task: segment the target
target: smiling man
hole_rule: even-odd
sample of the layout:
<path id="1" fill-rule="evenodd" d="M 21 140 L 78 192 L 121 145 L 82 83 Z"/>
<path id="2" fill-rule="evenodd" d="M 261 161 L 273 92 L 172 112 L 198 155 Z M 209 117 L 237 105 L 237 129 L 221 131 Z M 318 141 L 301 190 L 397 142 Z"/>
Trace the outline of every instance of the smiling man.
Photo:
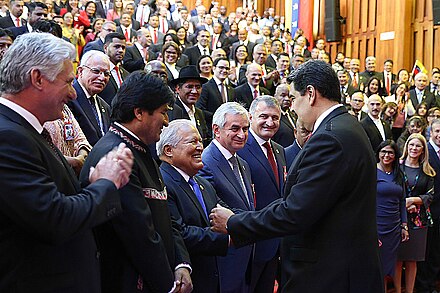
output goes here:
<path id="1" fill-rule="evenodd" d="M 108 56 L 99 51 L 91 50 L 83 55 L 78 71 L 78 79 L 74 81 L 73 86 L 78 97 L 75 101 L 71 101 L 68 105 L 77 120 L 87 139 L 92 146 L 107 132 L 110 124 L 110 107 L 99 95 L 107 85 L 110 77 L 110 62 Z"/>
<path id="2" fill-rule="evenodd" d="M 215 207 L 219 200 L 213 187 L 206 179 L 196 175 L 199 170 L 203 168 L 202 157 L 203 146 L 200 134 L 190 121 L 183 119 L 173 121 L 165 128 L 157 145 L 158 154 L 162 162 L 160 169 L 168 192 L 168 202 L 171 213 L 176 220 L 182 224 L 182 235 L 191 257 L 193 272 L 191 276 L 194 286 L 193 293 L 213 293 L 222 292 L 220 282 L 218 256 L 223 256 L 227 253 L 229 241 L 228 236 L 211 231 L 208 216 L 211 209 Z"/>
<path id="3" fill-rule="evenodd" d="M 191 292 L 192 287 L 190 273 L 189 257 L 180 234 L 177 230 L 173 229 L 167 202 L 167 192 L 157 166 L 147 146 L 158 141 L 163 127 L 168 125 L 167 113 L 169 105 L 173 99 L 173 94 L 166 84 L 159 78 L 138 70 L 128 78 L 117 95 L 112 105 L 112 124 L 108 132 L 93 148 L 82 170 L 89 170 L 103 154 L 112 149 L 121 142 L 125 142 L 134 154 L 134 165 L 129 184 L 120 191 L 123 213 L 112 221 L 98 227 L 96 233 L 101 252 L 102 292 L 163 292 Z M 88 181 L 84 171 L 80 176 L 83 183 Z"/>
<path id="4" fill-rule="evenodd" d="M 215 208 L 210 216 L 215 230 L 229 233 L 235 246 L 242 247 L 259 240 L 283 236 L 281 247 L 282 271 L 282 292 L 301 292 L 316 293 L 320 292 L 357 293 L 383 292 L 384 288 L 381 274 L 376 226 L 376 162 L 363 129 L 339 102 L 340 96 L 337 76 L 330 64 L 317 60 L 310 60 L 299 67 L 293 74 L 290 94 L 293 98 L 293 108 L 305 125 L 313 131 L 311 136 L 297 156 L 287 175 L 283 198 L 258 211 L 252 212 L 244 212 L 235 215 L 221 207 Z"/>

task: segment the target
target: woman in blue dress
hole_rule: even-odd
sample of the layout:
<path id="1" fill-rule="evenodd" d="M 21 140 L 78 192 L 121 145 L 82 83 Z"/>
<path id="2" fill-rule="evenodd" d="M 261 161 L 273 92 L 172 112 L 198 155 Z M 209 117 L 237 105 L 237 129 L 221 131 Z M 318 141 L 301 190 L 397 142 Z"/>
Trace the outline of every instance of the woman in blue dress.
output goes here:
<path id="1" fill-rule="evenodd" d="M 399 168 L 398 158 L 398 148 L 395 142 L 391 140 L 386 140 L 379 145 L 376 154 L 378 160 L 377 167 L 377 223 L 378 235 L 380 243 L 380 253 L 384 278 L 385 292 L 387 292 L 387 278 L 394 278 L 395 269 L 397 258 L 397 250 L 401 241 L 407 241 L 409 236 L 408 232 L 406 210 L 403 186 L 403 175 Z"/>

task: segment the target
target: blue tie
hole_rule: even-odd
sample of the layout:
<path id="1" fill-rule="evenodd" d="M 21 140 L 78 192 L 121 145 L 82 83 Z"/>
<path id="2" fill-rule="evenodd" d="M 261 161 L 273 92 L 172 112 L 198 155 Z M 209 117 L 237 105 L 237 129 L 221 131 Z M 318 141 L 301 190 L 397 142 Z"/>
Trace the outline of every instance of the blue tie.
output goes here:
<path id="1" fill-rule="evenodd" d="M 199 186 L 195 180 L 191 177 L 190 178 L 188 181 L 188 182 L 191 186 L 198 200 L 201 205 L 204 212 L 207 218 L 209 218 L 208 215 L 207 211 L 206 206 L 203 199 L 202 193 Z"/>

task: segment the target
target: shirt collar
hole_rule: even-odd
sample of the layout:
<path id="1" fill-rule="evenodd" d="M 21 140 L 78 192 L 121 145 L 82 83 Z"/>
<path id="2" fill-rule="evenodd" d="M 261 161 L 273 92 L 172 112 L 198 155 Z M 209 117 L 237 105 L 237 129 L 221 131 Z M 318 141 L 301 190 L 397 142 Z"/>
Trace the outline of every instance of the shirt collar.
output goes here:
<path id="1" fill-rule="evenodd" d="M 312 133 L 314 133 L 318 128 L 322 122 L 331 112 L 337 108 L 342 107 L 344 106 L 341 104 L 336 104 L 325 111 L 319 116 L 314 125 L 314 128 Z"/>
<path id="2" fill-rule="evenodd" d="M 264 143 L 268 142 L 267 141 L 258 136 L 251 128 L 249 130 L 252 134 L 254 138 L 261 147 Z"/>
<path id="3" fill-rule="evenodd" d="M 37 117 L 27 110 L 26 109 L 10 100 L 0 97 L 0 104 L 2 104 L 18 114 L 22 117 L 40 134 L 42 133 L 43 129 L 43 127 L 37 118 Z"/>
<path id="4" fill-rule="evenodd" d="M 437 154 L 440 149 L 440 147 L 436 145 L 432 139 L 432 137 L 429 142 Z"/>
<path id="5" fill-rule="evenodd" d="M 225 158 L 225 159 L 229 161 L 230 158 L 234 156 L 234 155 L 230 153 L 231 152 L 224 147 L 223 147 L 217 139 L 213 139 L 212 141 L 217 147 L 222 154 Z"/>
<path id="6" fill-rule="evenodd" d="M 135 138 L 140 141 L 141 141 L 139 137 L 131 131 L 121 124 L 117 122 L 112 122 L 116 125 L 121 128 Z"/>
<path id="7" fill-rule="evenodd" d="M 170 164 L 178 173 L 179 171 L 179 174 L 183 177 L 186 182 L 188 182 L 191 177 L 182 170 L 179 168 L 175 166 Z"/>

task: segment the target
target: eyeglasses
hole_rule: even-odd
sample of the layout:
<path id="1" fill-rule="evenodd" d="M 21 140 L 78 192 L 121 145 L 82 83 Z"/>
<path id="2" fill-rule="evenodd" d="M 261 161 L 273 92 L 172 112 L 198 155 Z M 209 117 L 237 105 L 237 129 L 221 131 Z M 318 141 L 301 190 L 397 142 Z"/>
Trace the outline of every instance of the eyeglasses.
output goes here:
<path id="1" fill-rule="evenodd" d="M 192 91 L 194 89 L 198 90 L 197 91 L 201 90 L 202 86 L 198 84 L 199 85 L 194 85 L 188 84 L 183 86 L 185 87 L 184 88 L 189 90 Z"/>
<path id="2" fill-rule="evenodd" d="M 217 68 L 221 70 L 225 70 L 229 71 L 230 69 L 230 67 L 220 66 L 216 66 Z"/>
<path id="3" fill-rule="evenodd" d="M 104 30 L 111 33 L 112 32 L 116 32 L 116 30 L 106 28 L 102 27 L 102 30 Z"/>
<path id="4" fill-rule="evenodd" d="M 173 51 L 166 51 L 164 52 L 170 55 L 177 55 L 177 52 Z"/>
<path id="5" fill-rule="evenodd" d="M 96 75 L 101 75 L 99 74 L 103 73 L 104 77 L 109 77 L 111 76 L 111 72 L 109 71 L 101 71 L 100 69 L 96 68 L 92 68 L 88 66 L 84 65 L 81 66 L 87 68 L 92 72 L 92 73 Z"/>
<path id="6" fill-rule="evenodd" d="M 396 154 L 392 151 L 381 150 L 379 153 L 384 156 L 389 155 L 390 157 L 394 157 L 395 155 Z"/>

